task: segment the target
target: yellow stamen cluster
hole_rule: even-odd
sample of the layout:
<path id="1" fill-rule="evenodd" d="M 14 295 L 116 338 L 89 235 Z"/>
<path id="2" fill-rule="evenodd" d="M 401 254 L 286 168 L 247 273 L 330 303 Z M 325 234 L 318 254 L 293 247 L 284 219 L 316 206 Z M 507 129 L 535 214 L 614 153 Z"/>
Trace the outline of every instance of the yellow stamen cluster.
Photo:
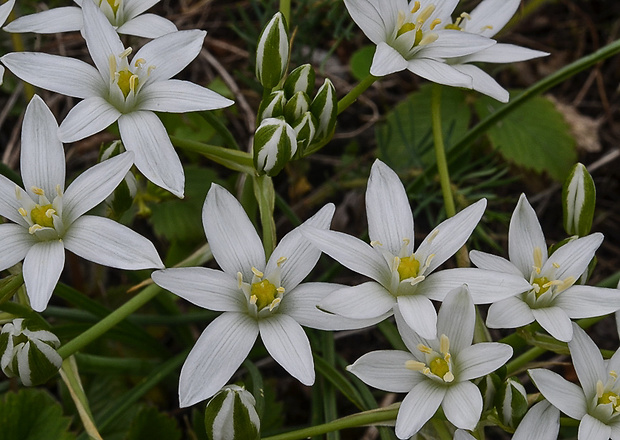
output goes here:
<path id="1" fill-rule="evenodd" d="M 34 223 L 39 225 L 43 227 L 54 227 L 52 215 L 56 213 L 51 204 L 40 206 L 42 205 L 36 205 L 36 207 L 31 210 L 31 218 Z"/>
<path id="2" fill-rule="evenodd" d="M 111 8 L 115 15 L 116 15 L 121 3 L 121 0 L 103 0 L 98 4 L 101 5 L 103 1 L 107 2 Z"/>
<path id="3" fill-rule="evenodd" d="M 533 286 L 536 297 L 537 298 L 541 297 L 540 296 L 548 291 L 552 284 L 547 277 L 541 277 L 539 278 L 535 278 L 532 282 L 532 286 Z"/>
<path id="4" fill-rule="evenodd" d="M 254 281 L 251 285 L 249 294 L 251 303 L 256 305 L 258 311 L 268 307 L 271 312 L 276 307 L 277 307 L 281 301 L 281 296 L 285 290 L 283 287 L 276 287 L 272 282 L 267 279 L 260 279 L 264 277 L 263 273 L 254 267 L 251 268 L 254 275 Z M 281 257 L 277 263 L 279 267 L 286 259 L 285 257 Z M 242 281 L 241 275 L 239 272 L 238 276 L 240 285 L 241 287 Z"/>
<path id="5" fill-rule="evenodd" d="M 597 383 L 597 404 L 602 405 L 611 404 L 615 412 L 620 412 L 620 396 L 616 393 L 607 389 L 600 380 Z M 609 373 L 611 377 L 611 384 L 613 384 L 617 378 L 617 375 L 615 371 L 610 371 Z"/>
<path id="6" fill-rule="evenodd" d="M 427 359 L 430 359 L 427 365 L 422 362 L 410 360 L 405 363 L 405 367 L 411 370 L 420 372 L 427 376 L 437 378 L 443 380 L 443 382 L 448 383 L 452 382 L 455 378 L 451 370 L 451 356 L 449 352 L 449 340 L 447 336 L 442 334 L 440 338 L 440 353 L 436 352 L 431 348 L 422 344 L 417 345 L 417 349 L 426 355 Z"/>
<path id="7" fill-rule="evenodd" d="M 397 270 L 399 274 L 400 281 L 411 278 L 417 277 L 419 272 L 420 264 L 412 254 L 411 256 L 402 258 L 400 260 Z"/>
<path id="8" fill-rule="evenodd" d="M 412 47 L 431 43 L 439 37 L 435 34 L 431 34 L 425 35 L 422 29 L 422 25 L 427 21 L 436 9 L 435 5 L 431 4 L 419 12 L 414 22 L 407 21 L 406 13 L 400 12 L 398 18 L 398 29 L 396 35 L 397 38 L 408 32 L 415 32 L 415 37 Z M 416 1 L 411 10 L 411 14 L 414 14 L 419 11 L 421 6 L 419 1 Z M 442 21 L 437 18 L 430 23 L 430 30 L 435 29 Z"/>

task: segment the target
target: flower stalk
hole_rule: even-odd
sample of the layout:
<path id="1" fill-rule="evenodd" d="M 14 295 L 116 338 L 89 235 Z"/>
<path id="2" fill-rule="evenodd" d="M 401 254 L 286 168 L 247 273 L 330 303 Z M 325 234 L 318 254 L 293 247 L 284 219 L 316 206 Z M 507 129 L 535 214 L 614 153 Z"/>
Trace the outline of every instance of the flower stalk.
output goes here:
<path id="1" fill-rule="evenodd" d="M 373 84 L 373 83 L 380 78 L 370 74 L 361 81 L 338 102 L 338 114 L 342 113 L 346 109 L 357 100 L 357 98 Z"/>

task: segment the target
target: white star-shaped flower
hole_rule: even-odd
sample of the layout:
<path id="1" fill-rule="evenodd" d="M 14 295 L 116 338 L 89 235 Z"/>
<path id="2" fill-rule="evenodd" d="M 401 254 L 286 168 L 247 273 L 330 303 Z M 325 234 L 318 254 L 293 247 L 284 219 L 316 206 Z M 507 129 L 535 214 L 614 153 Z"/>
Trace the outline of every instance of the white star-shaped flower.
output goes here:
<path id="1" fill-rule="evenodd" d="M 431 300 L 442 301 L 449 291 L 467 282 L 476 304 L 488 303 L 517 294 L 528 288 L 528 284 L 517 276 L 476 269 L 452 269 L 430 274 L 452 256 L 467 240 L 483 214 L 487 200 L 482 199 L 438 225 L 414 251 L 414 222 L 406 191 L 395 172 L 378 159 L 372 166 L 366 194 L 366 205 L 370 245 L 352 236 L 340 232 L 307 228 L 304 233 L 317 247 L 348 268 L 374 280 L 363 284 L 338 290 L 321 302 L 318 307 L 328 312 L 355 319 L 373 318 L 390 312 L 397 304 L 405 320 L 414 330 L 424 337 L 431 339 L 435 337 L 437 315 Z"/>
<path id="2" fill-rule="evenodd" d="M 177 30 L 176 26 L 170 21 L 154 14 L 145 14 L 143 13 L 161 0 L 85 0 L 91 1 L 101 9 L 111 24 L 118 33 L 148 38 L 155 38 Z M 60 7 L 46 10 L 41 12 L 21 17 L 13 21 L 3 28 L 5 31 L 17 33 L 30 32 L 43 34 L 76 31 L 81 30 L 83 26 L 82 4 L 84 0 L 74 0 L 79 6 Z"/>
<path id="3" fill-rule="evenodd" d="M 111 267 L 133 270 L 164 267 L 153 245 L 150 241 L 126 227 L 106 218 L 84 214 L 102 202 L 119 184 L 132 165 L 132 153 L 127 152 L 94 166 L 80 175 L 65 189 L 65 162 L 63 145 L 57 138 L 58 126 L 50 110 L 39 97 L 35 96 L 26 109 L 22 131 L 21 154 L 21 173 L 25 189 L 21 188 L 4 176 L 0 175 L 0 215 L 13 222 L 0 224 L 0 270 L 6 269 L 23 260 L 23 274 L 27 293 L 33 309 L 39 312 L 45 309 L 64 266 L 66 249 L 88 260 Z"/>
<path id="4" fill-rule="evenodd" d="M 606 440 L 610 438 L 614 440 L 620 440 L 620 382 L 617 375 L 620 370 L 620 349 L 607 361 L 603 360 L 600 350 L 584 330 L 572 322 L 573 332 L 573 338 L 568 344 L 572 359 L 581 387 L 565 379 L 556 373 L 545 369 L 533 369 L 528 372 L 534 383 L 547 400 L 558 409 L 570 417 L 581 421 L 579 425 L 578 434 L 578 440 Z"/>
<path id="5" fill-rule="evenodd" d="M 300 283 L 314 267 L 321 253 L 303 237 L 301 230 L 309 227 L 328 228 L 334 212 L 334 205 L 327 205 L 302 225 L 289 233 L 282 239 L 267 261 L 259 236 L 240 203 L 227 190 L 214 183 L 207 195 L 203 209 L 203 226 L 214 257 L 222 270 L 203 268 L 176 268 L 153 272 L 152 279 L 160 286 L 203 308 L 224 312 L 205 329 L 187 358 L 181 372 L 179 388 L 180 407 L 190 406 L 215 394 L 230 378 L 249 353 L 259 334 L 268 352 L 283 368 L 305 385 L 313 385 L 315 377 L 310 343 L 301 326 L 327 330 L 340 330 L 358 328 L 374 324 L 384 318 L 356 321 L 321 312 L 315 307 L 325 296 L 343 286 L 326 283 Z"/>
<path id="6" fill-rule="evenodd" d="M 447 419 L 459 429 L 474 430 L 482 412 L 483 400 L 479 389 L 470 380 L 489 374 L 504 364 L 512 355 L 512 347 L 501 343 L 481 343 L 472 345 L 475 323 L 475 307 L 466 285 L 449 292 L 441 306 L 437 321 L 436 333 L 439 338 L 426 340 L 408 327 L 399 312 L 395 313 L 398 330 L 409 351 L 387 350 L 371 352 L 363 356 L 346 369 L 369 385 L 386 391 L 407 394 L 400 406 L 396 421 L 396 435 L 402 439 L 410 438 L 432 417 L 441 405 Z"/>
<path id="7" fill-rule="evenodd" d="M 566 243 L 549 256 L 545 239 L 535 212 L 523 194 L 521 196 L 511 219 L 509 233 L 509 261 L 500 257 L 477 251 L 470 251 L 471 261 L 479 268 L 498 271 L 522 276 L 531 286 L 523 293 L 492 304 L 489 309 L 486 324 L 491 328 L 514 328 L 526 325 L 535 320 L 556 339 L 566 342 L 572 338 L 571 319 L 585 318 L 605 315 L 620 309 L 620 292 L 616 289 L 601 288 L 576 284 L 586 270 L 596 251 L 603 240 L 603 234 L 595 233 Z"/>
<path id="8" fill-rule="evenodd" d="M 142 47 L 129 62 L 130 48 L 125 48 L 116 32 L 99 8 L 93 2 L 87 1 L 82 4 L 84 15 L 84 34 L 90 54 L 97 68 L 76 59 L 41 53 L 20 52 L 7 54 L 1 60 L 12 72 L 25 81 L 48 90 L 83 99 L 69 113 L 59 127 L 59 136 L 62 142 L 73 142 L 99 132 L 117 121 L 122 141 L 126 149 L 134 152 L 135 165 L 147 179 L 182 198 L 184 190 L 184 175 L 183 168 L 163 125 L 154 112 L 166 112 L 179 113 L 228 107 L 233 102 L 208 89 L 190 82 L 170 79 L 188 65 L 200 52 L 206 32 L 197 30 L 173 32 L 151 41 Z"/>

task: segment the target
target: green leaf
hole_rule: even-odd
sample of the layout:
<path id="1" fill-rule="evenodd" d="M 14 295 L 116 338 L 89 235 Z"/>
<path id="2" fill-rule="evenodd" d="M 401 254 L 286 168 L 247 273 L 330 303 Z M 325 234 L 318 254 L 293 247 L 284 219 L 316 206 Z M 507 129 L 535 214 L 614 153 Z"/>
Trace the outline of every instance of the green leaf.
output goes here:
<path id="1" fill-rule="evenodd" d="M 376 131 L 376 139 L 378 147 L 378 156 L 397 172 L 403 170 L 414 167 L 420 167 L 427 168 L 435 163 L 435 154 L 433 148 L 431 111 L 431 83 L 422 87 L 419 92 L 411 94 L 386 115 L 386 121 L 382 124 L 378 125 Z M 462 137 L 468 128 L 471 112 L 465 101 L 465 95 L 461 90 L 447 87 L 442 90 L 441 97 L 441 112 L 443 139 L 449 152 L 452 141 Z"/>
<path id="2" fill-rule="evenodd" d="M 181 432 L 178 427 L 176 421 L 165 414 L 158 412 L 155 408 L 144 406 L 133 420 L 130 430 L 125 439 L 126 440 L 142 440 L 146 439 L 153 440 L 179 440 L 181 437 Z"/>
<path id="3" fill-rule="evenodd" d="M 186 113 L 182 114 L 170 113 L 157 113 L 170 136 L 176 136 L 184 139 L 202 142 L 209 142 L 216 132 L 214 128 L 209 124 L 197 113 Z"/>
<path id="4" fill-rule="evenodd" d="M 370 73 L 370 69 L 376 48 L 376 45 L 369 45 L 359 49 L 352 54 L 350 61 L 350 66 L 352 75 L 354 76 L 356 80 L 360 81 L 366 78 Z"/>
<path id="5" fill-rule="evenodd" d="M 25 440 L 45 440 L 49 439 L 62 440 L 75 440 L 75 435 L 68 431 L 71 419 L 62 415 L 62 406 L 46 392 L 38 389 L 23 389 L 16 393 L 7 393 L 0 403 L 0 422 L 2 438 Z"/>
<path id="6" fill-rule="evenodd" d="M 571 168 L 576 161 L 575 141 L 569 130 L 568 125 L 561 114 L 550 101 L 543 97 L 534 97 L 512 112 L 490 128 L 487 133 L 492 145 L 508 160 L 520 166 L 539 173 L 546 172 L 555 180 L 562 181 L 566 178 Z M 487 97 L 482 97 L 475 102 L 475 108 L 481 120 L 505 105 Z"/>

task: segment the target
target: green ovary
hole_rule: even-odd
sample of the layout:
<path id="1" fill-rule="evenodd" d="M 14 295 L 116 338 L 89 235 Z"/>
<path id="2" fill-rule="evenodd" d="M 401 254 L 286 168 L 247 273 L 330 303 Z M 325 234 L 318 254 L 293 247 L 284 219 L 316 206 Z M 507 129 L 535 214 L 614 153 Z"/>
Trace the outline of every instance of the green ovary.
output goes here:
<path id="1" fill-rule="evenodd" d="M 257 298 L 256 304 L 259 311 L 260 310 L 268 306 L 273 302 L 277 295 L 277 290 L 276 286 L 267 280 L 263 280 L 263 281 L 255 283 L 251 285 L 251 295 Z"/>
<path id="2" fill-rule="evenodd" d="M 31 212 L 31 218 L 34 224 L 37 224 L 43 227 L 47 227 L 54 228 L 53 220 L 52 216 L 47 216 L 48 210 L 53 209 L 51 204 L 46 205 L 37 205 Z"/>
<path id="3" fill-rule="evenodd" d="M 115 15 L 116 15 L 118 10 L 120 6 L 121 1 L 119 0 L 102 0 L 105 1 L 109 4 Z"/>
<path id="4" fill-rule="evenodd" d="M 450 370 L 449 366 L 446 360 L 438 357 L 430 362 L 429 367 L 432 373 L 438 377 L 443 378 Z"/>
<path id="5" fill-rule="evenodd" d="M 597 400 L 599 405 L 612 403 L 611 404 L 613 405 L 614 409 L 616 409 L 620 406 L 620 402 L 618 400 L 618 396 L 616 393 L 609 391 L 609 392 L 602 393 L 604 394 Z"/>
<path id="6" fill-rule="evenodd" d="M 126 98 L 131 91 L 135 90 L 135 87 L 137 87 L 137 77 L 129 70 L 125 69 L 118 72 L 118 79 L 117 83 L 125 98 Z"/>
<path id="7" fill-rule="evenodd" d="M 551 286 L 547 284 L 549 283 L 549 281 L 546 277 L 542 277 L 538 278 L 535 278 L 532 283 L 532 284 L 536 284 L 539 288 L 539 290 L 535 293 L 536 297 L 537 298 L 538 298 L 543 294 L 548 291 Z"/>
<path id="8" fill-rule="evenodd" d="M 413 255 L 411 256 L 400 259 L 400 262 L 397 270 L 399 274 L 400 281 L 411 278 L 414 278 L 418 276 L 420 264 Z"/>

